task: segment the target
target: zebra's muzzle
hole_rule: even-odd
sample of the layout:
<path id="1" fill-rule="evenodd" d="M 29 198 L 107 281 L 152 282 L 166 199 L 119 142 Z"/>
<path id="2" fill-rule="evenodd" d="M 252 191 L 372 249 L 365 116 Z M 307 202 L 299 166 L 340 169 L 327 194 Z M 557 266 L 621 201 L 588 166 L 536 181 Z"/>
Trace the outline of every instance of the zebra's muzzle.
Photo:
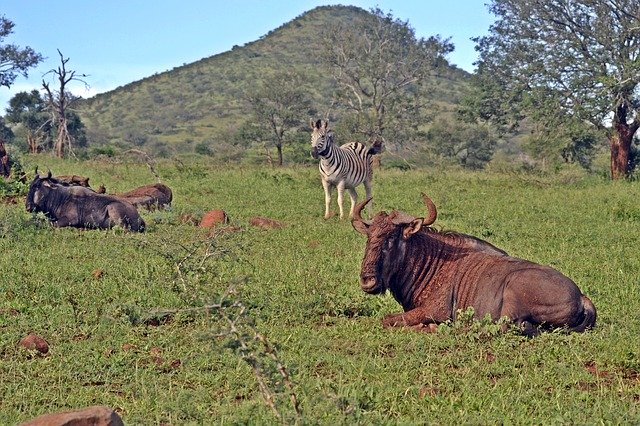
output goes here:
<path id="1" fill-rule="evenodd" d="M 313 147 L 311 151 L 311 156 L 315 159 L 317 159 L 319 155 L 318 156 L 318 151 L 316 147 Z"/>

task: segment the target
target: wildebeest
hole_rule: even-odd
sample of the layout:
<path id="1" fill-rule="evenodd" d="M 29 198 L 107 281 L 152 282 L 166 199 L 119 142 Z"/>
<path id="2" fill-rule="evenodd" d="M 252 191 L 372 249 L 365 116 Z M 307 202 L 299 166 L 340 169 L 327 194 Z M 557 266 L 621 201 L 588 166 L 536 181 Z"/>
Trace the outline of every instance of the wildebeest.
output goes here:
<path id="1" fill-rule="evenodd" d="M 89 181 L 89 177 L 87 177 L 76 175 L 58 175 L 54 177 L 59 183 L 68 186 L 80 186 L 90 188 Z"/>
<path id="2" fill-rule="evenodd" d="M 352 223 L 357 231 L 368 236 L 360 277 L 362 291 L 372 294 L 380 294 L 388 289 L 404 309 L 403 313 L 386 315 L 383 320 L 383 327 L 406 326 L 433 331 L 436 324 L 455 319 L 457 310 L 465 310 L 472 307 L 476 318 L 483 318 L 488 313 L 494 321 L 506 316 L 519 326 L 525 335 L 535 335 L 541 330 L 560 328 L 580 332 L 593 327 L 596 320 L 596 310 L 590 299 L 584 295 L 573 281 L 552 268 L 510 256 L 504 251 L 481 239 L 451 231 L 438 231 L 431 227 L 437 216 L 437 210 L 430 198 L 422 194 L 428 211 L 427 218 L 416 218 L 400 211 L 378 212 L 371 221 L 363 220 L 360 213 L 369 200 L 358 204 Z"/>
<path id="3" fill-rule="evenodd" d="M 116 193 L 112 195 L 125 200 L 137 207 L 143 207 L 150 210 L 156 208 L 163 208 L 171 205 L 172 199 L 172 190 L 167 186 L 161 183 L 157 183 L 153 184 L 145 185 L 124 193 Z"/>
<path id="4" fill-rule="evenodd" d="M 107 229 L 117 225 L 129 230 L 143 232 L 145 228 L 145 223 L 134 206 L 130 203 L 112 196 L 97 193 L 90 189 L 80 186 L 65 186 L 51 176 L 50 171 L 47 176 L 43 177 L 36 175 L 30 186 L 26 201 L 26 209 L 30 212 L 43 212 L 52 222 L 55 227 L 69 227 Z"/>

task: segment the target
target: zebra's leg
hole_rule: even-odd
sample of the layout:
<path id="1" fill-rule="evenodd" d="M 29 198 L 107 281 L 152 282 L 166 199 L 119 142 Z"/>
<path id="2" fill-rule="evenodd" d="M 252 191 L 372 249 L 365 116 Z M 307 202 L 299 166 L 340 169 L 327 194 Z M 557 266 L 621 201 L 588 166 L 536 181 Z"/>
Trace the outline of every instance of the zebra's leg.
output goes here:
<path id="1" fill-rule="evenodd" d="M 351 203 L 351 207 L 349 215 L 349 218 L 353 218 L 356 204 L 357 204 L 357 193 L 355 189 L 349 187 L 348 191 L 350 195 Z"/>
<path id="2" fill-rule="evenodd" d="M 366 179 L 363 183 L 365 188 L 366 199 L 368 199 L 372 198 L 372 188 L 371 181 Z M 372 201 L 368 203 L 367 210 L 368 214 L 370 218 L 373 216 L 373 211 L 372 213 L 373 207 L 373 201 Z"/>
<path id="3" fill-rule="evenodd" d="M 337 188 L 338 195 L 337 196 L 337 200 L 339 208 L 339 217 L 341 221 L 344 217 L 343 204 L 343 197 L 345 188 L 345 184 L 343 180 L 342 182 L 338 183 Z"/>
<path id="4" fill-rule="evenodd" d="M 331 198 L 331 194 L 333 187 L 328 181 L 323 180 L 322 183 L 324 189 L 325 197 L 325 212 L 324 219 L 329 219 L 331 216 L 330 210 Z"/>

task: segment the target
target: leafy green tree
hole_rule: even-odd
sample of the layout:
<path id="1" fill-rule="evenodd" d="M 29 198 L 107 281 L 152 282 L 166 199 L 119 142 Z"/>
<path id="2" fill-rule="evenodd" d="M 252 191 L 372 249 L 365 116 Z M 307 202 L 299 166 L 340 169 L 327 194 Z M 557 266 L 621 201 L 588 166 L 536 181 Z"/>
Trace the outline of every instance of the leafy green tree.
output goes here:
<path id="1" fill-rule="evenodd" d="M 487 127 L 468 123 L 454 123 L 449 119 L 437 119 L 427 133 L 427 139 L 434 152 L 442 157 L 455 159 L 461 166 L 471 169 L 481 169 L 491 160 L 497 142 Z"/>
<path id="2" fill-rule="evenodd" d="M 262 82 L 258 84 L 245 96 L 254 117 L 253 123 L 248 126 L 254 129 L 244 128 L 244 132 L 250 133 L 253 140 L 269 143 L 276 147 L 278 157 L 277 164 L 283 166 L 283 147 L 289 135 L 304 123 L 312 113 L 311 104 L 304 87 L 304 80 L 301 74 L 291 71 L 278 71 L 266 76 Z M 268 145 L 264 146 L 268 155 Z"/>
<path id="3" fill-rule="evenodd" d="M 87 147 L 87 139 L 85 126 L 81 119 L 79 115 L 74 111 L 70 110 L 66 112 L 66 118 L 67 130 L 70 136 L 74 141 L 76 146 L 83 148 Z"/>
<path id="4" fill-rule="evenodd" d="M 39 152 L 46 144 L 51 132 L 51 122 L 50 117 L 46 110 L 46 106 L 44 101 L 37 90 L 29 92 L 19 92 L 10 99 L 8 108 L 5 117 L 8 122 L 16 124 L 21 124 L 24 129 L 26 136 L 26 140 L 29 152 L 34 153 Z"/>
<path id="5" fill-rule="evenodd" d="M 5 141 L 10 141 L 13 139 L 14 135 L 11 129 L 5 124 L 5 120 L 1 117 L 0 118 L 0 141 L 4 140 Z"/>
<path id="6" fill-rule="evenodd" d="M 536 159 L 541 160 L 544 164 L 555 165 L 562 162 L 578 164 L 589 171 L 595 155 L 599 149 L 604 147 L 606 143 L 605 138 L 599 131 L 592 126 L 585 126 L 584 122 L 564 116 L 555 117 L 549 117 L 543 120 L 535 120 L 532 124 L 532 130 L 523 140 L 522 149 Z"/>
<path id="7" fill-rule="evenodd" d="M 8 36 L 13 33 L 14 23 L 1 14 L 0 19 L 0 86 L 12 87 L 11 86 L 19 74 L 28 77 L 28 69 L 34 67 L 43 60 L 42 56 L 29 47 L 21 48 L 12 44 L 3 44 L 4 39 Z"/>
<path id="8" fill-rule="evenodd" d="M 273 157 L 271 153 L 271 149 L 273 146 L 271 133 L 270 129 L 260 122 L 253 120 L 244 122 L 234 134 L 233 146 L 237 146 L 246 151 L 252 147 L 257 148 L 269 166 L 273 166 Z"/>
<path id="9" fill-rule="evenodd" d="M 630 174 L 632 139 L 640 125 L 640 92 L 637 87 L 640 80 L 640 5 L 637 0 L 610 0 L 604 1 L 582 0 L 492 0 L 489 9 L 497 18 L 486 36 L 474 39 L 479 56 L 476 80 L 478 90 L 476 98 L 468 104 L 478 118 L 490 119 L 506 128 L 517 122 L 524 116 L 531 117 L 544 126 L 546 122 L 568 121 L 588 123 L 593 129 L 603 131 L 609 140 L 611 155 L 611 176 L 614 180 Z"/>
<path id="10" fill-rule="evenodd" d="M 358 132 L 366 136 L 369 140 L 384 139 L 386 135 L 394 134 L 394 142 L 401 144 L 403 139 L 398 137 L 398 131 L 417 126 L 419 113 L 425 107 L 423 95 L 430 77 L 438 68 L 448 65 L 444 57 L 455 49 L 448 39 L 441 39 L 439 35 L 425 39 L 416 37 L 413 28 L 407 23 L 397 19 L 376 8 L 351 22 L 330 24 L 319 37 L 322 41 L 318 51 L 319 59 L 329 69 L 339 88 L 336 101 L 342 107 L 358 117 L 350 122 L 358 124 Z"/>

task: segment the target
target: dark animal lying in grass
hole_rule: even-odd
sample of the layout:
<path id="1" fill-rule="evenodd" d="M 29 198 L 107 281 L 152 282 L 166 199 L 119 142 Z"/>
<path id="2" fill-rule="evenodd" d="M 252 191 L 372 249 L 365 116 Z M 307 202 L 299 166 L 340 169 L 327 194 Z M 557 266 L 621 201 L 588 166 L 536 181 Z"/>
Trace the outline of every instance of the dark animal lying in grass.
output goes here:
<path id="1" fill-rule="evenodd" d="M 167 186 L 161 183 L 157 183 L 139 187 L 124 193 L 117 193 L 112 195 L 125 200 L 137 207 L 143 207 L 149 210 L 157 208 L 164 208 L 170 206 L 172 201 L 172 190 Z"/>
<path id="2" fill-rule="evenodd" d="M 358 204 L 352 223 L 357 231 L 367 236 L 367 244 L 361 270 L 360 283 L 362 290 L 371 294 L 380 294 L 388 289 L 404 309 L 404 313 L 387 315 L 383 320 L 384 327 L 406 326 L 433 331 L 436 324 L 455 319 L 456 311 L 473 307 L 477 319 L 489 314 L 494 321 L 506 316 L 519 326 L 525 335 L 535 335 L 541 330 L 559 328 L 580 332 L 594 327 L 596 319 L 596 310 L 590 299 L 583 295 L 575 283 L 554 269 L 510 256 L 502 250 L 478 238 L 454 232 L 440 232 L 430 227 L 438 213 L 432 201 L 422 194 L 429 213 L 426 218 L 416 218 L 399 211 L 377 213 L 370 222 L 363 220 L 360 213 L 369 200 Z"/>
<path id="3" fill-rule="evenodd" d="M 26 209 L 30 212 L 43 212 L 52 222 L 57 227 L 69 227 L 107 229 L 117 225 L 129 230 L 142 232 L 145 228 L 145 223 L 134 206 L 130 203 L 113 196 L 99 194 L 88 188 L 80 186 L 67 186 L 54 179 L 50 173 L 45 177 L 36 176 L 30 186 L 26 201 Z"/>
<path id="4" fill-rule="evenodd" d="M 89 177 L 87 177 L 76 175 L 58 175 L 54 177 L 59 183 L 68 186 L 80 186 L 90 188 L 89 181 Z"/>
<path id="5" fill-rule="evenodd" d="M 92 189 L 89 183 L 89 177 L 85 177 L 80 175 L 56 175 L 51 178 L 54 179 L 60 184 L 67 186 L 78 186 L 87 188 Z M 96 189 L 95 192 L 100 193 L 105 193 L 104 187 L 102 184 L 97 191 Z M 36 168 L 36 174 L 38 174 L 37 167 Z"/>

